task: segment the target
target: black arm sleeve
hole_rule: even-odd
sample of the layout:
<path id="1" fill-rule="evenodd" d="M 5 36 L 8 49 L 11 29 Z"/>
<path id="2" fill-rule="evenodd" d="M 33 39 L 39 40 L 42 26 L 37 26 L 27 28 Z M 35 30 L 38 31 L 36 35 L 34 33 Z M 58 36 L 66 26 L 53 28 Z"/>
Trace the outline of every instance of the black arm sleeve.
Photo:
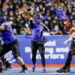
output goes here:
<path id="1" fill-rule="evenodd" d="M 30 28 L 33 28 L 34 26 L 33 20 L 30 20 Z"/>

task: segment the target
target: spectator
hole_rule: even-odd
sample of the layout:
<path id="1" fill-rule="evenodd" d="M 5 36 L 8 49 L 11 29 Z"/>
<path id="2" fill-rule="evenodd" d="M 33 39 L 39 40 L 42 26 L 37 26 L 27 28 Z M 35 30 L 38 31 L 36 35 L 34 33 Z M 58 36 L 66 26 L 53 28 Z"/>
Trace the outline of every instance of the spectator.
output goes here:
<path id="1" fill-rule="evenodd" d="M 0 0 L 0 10 L 2 7 L 2 1 Z"/>
<path id="2" fill-rule="evenodd" d="M 67 14 L 69 17 L 70 19 L 72 12 L 72 11 L 71 7 L 68 6 L 67 13 Z"/>
<path id="3" fill-rule="evenodd" d="M 50 11 L 47 11 L 45 16 L 44 14 L 44 20 L 48 19 L 48 18 L 50 15 Z"/>
<path id="4" fill-rule="evenodd" d="M 20 34 L 18 35 L 25 35 L 25 33 L 24 29 L 20 29 Z"/>
<path id="5" fill-rule="evenodd" d="M 62 19 L 62 12 L 64 11 L 62 7 L 58 7 L 58 11 L 57 9 L 56 14 L 59 20 L 61 21 Z"/>
<path id="6" fill-rule="evenodd" d="M 29 18 L 33 17 L 33 15 L 37 14 L 41 14 L 41 17 L 44 17 L 43 22 L 44 20 L 44 22 L 48 27 L 51 31 L 56 25 L 60 28 L 59 29 L 64 33 L 62 34 L 68 34 L 68 32 L 65 27 L 65 24 L 71 19 L 74 17 L 75 17 L 75 6 L 74 2 L 75 4 L 74 0 L 31 0 L 33 1 L 29 0 L 10 0 L 12 1 L 6 0 L 0 0 L 0 11 L 1 9 L 0 13 L 3 13 L 5 19 L 9 21 L 12 21 L 13 22 L 12 27 L 14 29 L 16 29 L 18 35 L 19 33 L 20 35 L 20 31 L 22 27 L 25 28 L 26 28 L 26 24 L 28 24 L 28 22 Z"/>
<path id="7" fill-rule="evenodd" d="M 54 7 L 51 7 L 50 10 L 50 15 L 52 18 L 53 20 L 56 14 Z"/>
<path id="8" fill-rule="evenodd" d="M 57 25 L 51 30 L 51 34 L 54 35 L 63 35 L 62 30 L 61 32 L 58 25 Z"/>
<path id="9" fill-rule="evenodd" d="M 15 29 L 13 29 L 13 34 L 16 35 L 17 35 L 17 30 Z"/>
<path id="10" fill-rule="evenodd" d="M 69 20 L 69 18 L 67 14 L 66 16 L 66 11 L 63 11 L 61 18 L 62 16 L 62 20 L 70 21 Z"/>
<path id="11" fill-rule="evenodd" d="M 51 23 L 51 27 L 52 29 L 57 25 L 59 25 L 57 21 L 55 20 L 54 19 Z"/>

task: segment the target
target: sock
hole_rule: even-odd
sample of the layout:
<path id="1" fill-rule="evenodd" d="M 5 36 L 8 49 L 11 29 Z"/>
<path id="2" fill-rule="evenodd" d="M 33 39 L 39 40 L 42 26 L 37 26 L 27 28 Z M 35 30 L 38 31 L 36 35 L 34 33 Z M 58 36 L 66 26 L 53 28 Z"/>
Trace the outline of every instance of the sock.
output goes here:
<path id="1" fill-rule="evenodd" d="M 37 67 L 35 66 L 37 65 L 33 64 L 33 68 Z"/>
<path id="2" fill-rule="evenodd" d="M 24 70 L 27 69 L 25 65 L 22 65 L 22 69 Z"/>

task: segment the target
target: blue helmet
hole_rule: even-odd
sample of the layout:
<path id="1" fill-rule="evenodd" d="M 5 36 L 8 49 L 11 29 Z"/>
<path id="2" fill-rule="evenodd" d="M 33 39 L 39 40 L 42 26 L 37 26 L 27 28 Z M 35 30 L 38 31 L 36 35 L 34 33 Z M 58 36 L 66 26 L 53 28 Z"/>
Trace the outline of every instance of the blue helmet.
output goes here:
<path id="1" fill-rule="evenodd" d="M 34 15 L 34 19 L 42 19 L 39 14 L 35 14 L 37 15 Z"/>
<path id="2" fill-rule="evenodd" d="M 1 24 L 4 22 L 4 18 L 1 14 L 0 16 L 0 24 Z"/>
<path id="3" fill-rule="evenodd" d="M 35 16 L 34 14 L 34 21 L 39 24 L 40 24 L 40 23 L 43 19 L 39 16 L 41 15 L 36 14 Z"/>

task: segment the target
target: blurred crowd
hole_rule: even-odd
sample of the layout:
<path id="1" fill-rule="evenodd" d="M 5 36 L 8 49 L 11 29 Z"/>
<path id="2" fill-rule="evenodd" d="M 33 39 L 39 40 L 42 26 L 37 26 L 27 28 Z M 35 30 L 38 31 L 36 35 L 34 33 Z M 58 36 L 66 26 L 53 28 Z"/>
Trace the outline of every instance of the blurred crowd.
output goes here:
<path id="1" fill-rule="evenodd" d="M 74 17 L 75 17 L 75 0 L 0 0 L 0 10 L 2 11 L 0 11 L 3 15 L 6 21 L 7 20 L 12 22 L 12 24 L 11 24 L 13 29 L 13 33 L 16 35 L 21 35 L 25 34 L 27 28 L 28 30 L 29 26 L 29 19 L 34 16 L 34 15 L 38 13 L 42 15 L 44 24 L 48 27 L 52 35 L 65 35 L 69 34 L 69 32 L 66 28 L 65 25 L 67 24 L 71 24 L 70 21 L 71 18 Z"/>

